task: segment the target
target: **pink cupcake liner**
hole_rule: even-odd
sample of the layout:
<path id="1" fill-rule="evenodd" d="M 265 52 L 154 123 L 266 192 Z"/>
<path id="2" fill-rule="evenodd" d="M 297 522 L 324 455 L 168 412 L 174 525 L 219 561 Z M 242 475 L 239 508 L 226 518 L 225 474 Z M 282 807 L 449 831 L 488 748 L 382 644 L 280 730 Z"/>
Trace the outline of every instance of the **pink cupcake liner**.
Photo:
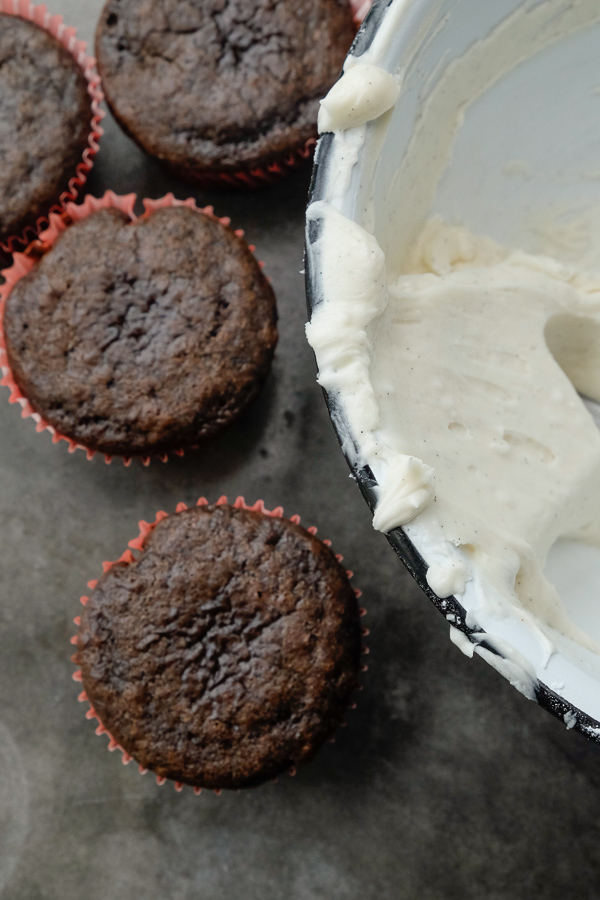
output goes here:
<path id="1" fill-rule="evenodd" d="M 129 548 L 116 561 L 106 561 L 102 564 L 104 574 L 115 565 L 121 563 L 131 564 L 136 558 L 131 550 L 141 551 L 148 536 L 160 521 L 170 515 L 164 511 L 158 511 L 153 522 L 139 521 L 139 536 L 129 542 Z M 134 759 L 112 736 L 103 724 L 99 716 L 91 704 L 85 691 L 83 689 L 78 696 L 78 701 L 87 704 L 86 719 L 98 721 L 94 732 L 98 736 L 105 735 L 108 739 L 108 752 L 120 751 L 122 765 L 127 765 Z M 272 510 L 266 509 L 263 500 L 258 500 L 252 505 L 247 504 L 242 496 L 238 496 L 233 504 L 234 507 L 258 512 L 270 517 L 283 518 L 283 507 L 279 506 Z M 196 796 L 200 795 L 203 789 L 175 781 L 173 786 L 177 792 L 181 792 L 185 786 L 190 787 Z M 73 680 L 79 684 L 82 680 L 81 670 L 77 669 L 72 675 Z M 180 502 L 175 509 L 175 513 L 183 512 L 189 508 L 186 503 Z M 209 506 L 209 501 L 202 496 L 197 502 L 197 506 Z M 227 497 L 223 495 L 216 502 L 216 506 L 228 504 Z M 159 786 L 163 786 L 168 779 L 162 776 L 156 776 L 156 781 Z M 300 524 L 300 515 L 294 515 L 288 518 L 295 524 Z M 98 583 L 98 579 L 87 582 L 88 586 L 92 591 Z M 317 535 L 317 527 L 311 526 L 306 529 L 311 535 Z M 81 623 L 81 616 L 76 616 L 72 621 L 78 628 Z M 78 634 L 69 639 L 71 644 L 78 645 Z M 89 600 L 89 596 L 82 596 L 79 601 L 85 606 Z M 148 770 L 139 764 L 138 769 L 141 775 L 147 774 Z M 363 595 L 360 589 L 353 589 L 357 600 Z M 361 617 L 366 616 L 367 610 L 360 606 L 359 611 Z M 329 539 L 321 539 L 324 545 L 331 547 L 332 543 Z M 362 627 L 362 634 L 365 638 L 369 633 L 369 628 Z M 294 766 L 287 772 L 291 776 L 296 775 L 296 770 Z M 354 574 L 351 570 L 346 570 L 347 578 L 352 579 Z M 354 710 L 358 704 L 352 701 L 347 707 Z M 368 656 L 369 648 L 363 645 L 362 653 Z M 340 564 L 343 560 L 342 555 L 334 554 Z M 71 661 L 77 664 L 77 654 L 73 654 Z M 366 672 L 369 666 L 362 664 L 361 671 Z M 329 744 L 335 742 L 335 735 L 328 739 Z M 219 796 L 223 790 L 217 789 L 212 792 Z M 363 686 L 359 685 L 357 690 L 362 692 Z M 340 727 L 346 727 L 345 720 Z"/>
<path id="2" fill-rule="evenodd" d="M 192 197 L 184 201 L 177 200 L 171 192 L 159 199 L 143 199 L 145 212 L 139 217 L 133 212 L 137 198 L 136 194 L 118 195 L 109 189 L 100 199 L 87 195 L 81 204 L 75 204 L 68 200 L 62 213 L 50 213 L 48 227 L 22 252 L 14 253 L 12 266 L 0 273 L 6 281 L 0 288 L 0 369 L 2 376 L 0 385 L 10 388 L 9 404 L 20 403 L 22 418 L 31 418 L 36 424 L 37 432 L 49 431 L 53 442 L 67 441 L 69 454 L 79 449 L 85 452 L 88 460 L 92 459 L 97 452 L 60 433 L 37 412 L 33 409 L 27 398 L 23 395 L 14 378 L 7 358 L 3 324 L 6 302 L 16 283 L 33 269 L 39 256 L 48 250 L 62 233 L 71 225 L 102 209 L 113 208 L 118 209 L 132 221 L 147 219 L 156 210 L 167 207 L 187 207 L 218 222 L 226 227 L 230 226 L 230 217 L 217 217 L 212 206 L 200 208 Z M 148 466 L 152 458 L 167 462 L 169 454 L 163 453 L 156 456 L 139 457 L 144 466 Z M 132 457 L 114 456 L 104 454 L 105 463 L 110 464 L 114 458 L 121 459 L 126 467 L 131 464 Z M 171 455 L 184 456 L 184 449 L 171 451 Z M 233 231 L 240 239 L 245 234 L 241 228 Z M 256 249 L 255 245 L 247 245 L 253 254 Z M 258 261 L 259 266 L 264 269 L 264 262 Z"/>
<path id="3" fill-rule="evenodd" d="M 276 182 L 293 170 L 301 166 L 313 156 L 317 138 L 309 138 L 302 147 L 294 149 L 267 165 L 244 171 L 201 176 L 197 181 L 200 186 L 209 189 L 227 187 L 233 189 L 245 189 L 252 190 L 267 186 Z M 350 6 L 357 31 L 372 5 L 373 0 L 350 0 Z"/>
<path id="4" fill-rule="evenodd" d="M 94 158 L 99 149 L 99 141 L 104 132 L 100 124 L 106 113 L 99 107 L 104 98 L 100 78 L 95 68 L 96 64 L 95 58 L 86 55 L 86 43 L 76 39 L 76 29 L 65 25 L 61 15 L 51 15 L 47 10 L 46 5 L 35 5 L 29 0 L 0 0 L 0 13 L 12 15 L 28 20 L 41 27 L 60 41 L 81 67 L 88 83 L 88 92 L 91 98 L 91 130 L 86 148 L 66 191 L 61 194 L 56 204 L 52 206 L 47 214 L 38 218 L 34 226 L 28 226 L 22 233 L 11 236 L 6 243 L 0 243 L 0 249 L 13 254 L 16 245 L 25 246 L 39 234 L 48 224 L 50 213 L 62 212 L 67 204 L 77 198 L 80 190 L 85 184 L 93 165 Z"/>
<path id="5" fill-rule="evenodd" d="M 232 173 L 207 174 L 198 177 L 197 182 L 198 186 L 207 190 L 224 188 L 250 190 L 256 190 L 277 182 L 293 170 L 301 166 L 312 157 L 316 143 L 316 138 L 309 138 L 302 147 L 290 151 L 285 155 L 264 166 Z"/>
<path id="6" fill-rule="evenodd" d="M 373 0 L 350 0 L 350 5 L 353 15 L 354 21 L 358 29 L 372 6 Z"/>

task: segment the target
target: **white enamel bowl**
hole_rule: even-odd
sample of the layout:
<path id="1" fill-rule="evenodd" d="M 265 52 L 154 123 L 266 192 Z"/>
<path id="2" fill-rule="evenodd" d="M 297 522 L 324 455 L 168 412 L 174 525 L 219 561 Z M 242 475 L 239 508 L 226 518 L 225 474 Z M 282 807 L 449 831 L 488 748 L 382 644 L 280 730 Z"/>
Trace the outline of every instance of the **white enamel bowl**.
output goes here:
<path id="1" fill-rule="evenodd" d="M 600 4 L 591 0 L 536 0 L 376 0 L 351 52 L 391 72 L 403 74 L 402 89 L 384 134 L 376 123 L 323 137 L 318 145 L 310 202 L 325 201 L 373 234 L 386 254 L 402 241 L 408 242 L 428 215 L 439 213 L 449 222 L 460 222 L 501 242 L 536 252 L 532 213 L 545 207 L 572 209 L 579 204 L 600 210 Z M 565 638 L 557 641 L 557 652 L 545 659 L 530 627 L 518 614 L 478 621 L 479 638 L 464 623 L 470 600 L 468 587 L 460 601 L 437 599 L 426 583 L 427 560 L 435 550 L 422 535 L 417 543 L 398 528 L 388 537 L 396 552 L 434 604 L 464 634 L 456 640 L 466 652 L 475 650 L 527 695 L 577 729 L 598 740 L 600 735 L 600 657 Z M 410 163 L 411 142 L 418 127 L 426 135 L 432 94 L 455 59 L 503 28 L 509 30 L 507 73 L 483 71 L 480 79 L 455 84 L 446 109 L 453 111 L 464 92 L 464 123 L 451 143 L 422 141 L 416 158 Z M 547 569 L 572 620 L 600 642 L 600 554 L 592 549 L 561 545 L 552 550 Z M 337 397 L 326 399 L 340 443 L 369 506 L 374 507 L 376 482 L 373 472 L 363 464 Z M 307 226 L 307 286 L 309 313 L 323 298 L 324 277 L 332 261 L 325 252 L 316 253 L 320 221 L 312 215 Z M 528 57 L 522 27 L 547 35 L 547 45 Z M 556 40 L 551 35 L 561 9 L 571 15 L 571 34 Z M 434 135 L 446 108 L 438 99 Z M 514 25 L 524 6 L 528 15 Z M 490 65 L 485 56 L 481 70 Z"/>

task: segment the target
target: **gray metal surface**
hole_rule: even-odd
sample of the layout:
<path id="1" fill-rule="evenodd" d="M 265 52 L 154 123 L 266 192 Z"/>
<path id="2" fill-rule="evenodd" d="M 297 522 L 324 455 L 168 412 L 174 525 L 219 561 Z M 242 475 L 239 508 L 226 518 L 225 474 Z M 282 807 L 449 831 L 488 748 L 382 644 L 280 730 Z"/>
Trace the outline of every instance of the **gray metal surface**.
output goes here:
<path id="1" fill-rule="evenodd" d="M 200 193 L 165 175 L 109 122 L 89 189 L 99 195 L 107 188 L 157 197 L 171 189 L 181 199 L 193 194 L 244 229 L 270 274 L 279 300 L 281 339 L 273 374 L 259 401 L 230 432 L 182 459 L 129 468 L 69 453 L 7 403 L 8 390 L 0 392 L 0 867 L 0 896 L 15 900 L 108 900 L 133 897 L 145 900 L 397 900 L 553 900 L 597 898 L 600 894 L 600 840 L 597 809 L 600 798 L 600 747 L 571 732 L 519 695 L 480 660 L 466 660 L 447 638 L 447 628 L 381 537 L 371 529 L 369 513 L 345 466 L 316 381 L 313 357 L 304 339 L 305 302 L 302 276 L 303 217 L 309 172 L 299 173 L 266 192 L 252 195 Z M 204 495 L 215 501 L 222 493 L 282 506 L 333 540 L 364 592 L 371 653 L 357 709 L 348 714 L 348 726 L 296 775 L 247 793 L 195 796 L 139 775 L 134 763 L 125 768 L 86 719 L 71 672 L 69 639 L 87 581 L 100 573 L 102 560 L 116 558 L 137 533 L 137 520 Z M 102 0 L 55 0 L 53 6 L 90 41 Z"/>

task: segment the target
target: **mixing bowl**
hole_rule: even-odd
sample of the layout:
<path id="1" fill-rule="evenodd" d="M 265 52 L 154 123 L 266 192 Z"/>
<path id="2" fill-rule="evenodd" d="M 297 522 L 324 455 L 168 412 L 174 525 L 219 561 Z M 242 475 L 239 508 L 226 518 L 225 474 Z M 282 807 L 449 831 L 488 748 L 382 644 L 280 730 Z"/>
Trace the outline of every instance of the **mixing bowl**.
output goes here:
<path id="1" fill-rule="evenodd" d="M 600 270 L 599 216 L 594 211 L 600 208 L 600 6 L 596 0 L 493 0 L 376 0 L 353 45 L 344 71 L 366 64 L 393 74 L 400 89 L 394 106 L 375 118 L 348 115 L 347 125 L 323 134 L 318 143 L 307 216 L 306 251 L 309 316 L 330 300 L 340 276 L 339 246 L 323 240 L 324 209 L 332 209 L 373 236 L 388 260 L 401 258 L 428 218 L 437 213 L 450 223 L 460 223 L 503 244 L 533 253 L 550 250 L 563 262 L 576 260 L 590 269 Z M 450 623 L 452 640 L 469 656 L 480 655 L 528 697 L 565 721 L 566 725 L 600 741 L 600 655 L 568 637 L 553 634 L 551 651 L 544 647 L 534 623 L 516 607 L 473 615 L 475 588 L 470 582 L 460 597 L 439 598 L 427 584 L 426 571 L 439 557 L 435 536 L 419 527 L 418 519 L 387 534 L 389 542 L 422 589 Z M 545 572 L 557 588 L 567 614 L 590 637 L 600 642 L 600 550 L 590 546 L 562 541 L 551 549 Z M 380 475 L 375 464 L 367 465 L 361 436 L 350 427 L 347 409 L 353 398 L 343 387 L 325 392 L 332 423 L 354 476 L 370 508 L 375 509 Z M 597 404 L 588 403 L 592 415 L 598 415 Z"/>

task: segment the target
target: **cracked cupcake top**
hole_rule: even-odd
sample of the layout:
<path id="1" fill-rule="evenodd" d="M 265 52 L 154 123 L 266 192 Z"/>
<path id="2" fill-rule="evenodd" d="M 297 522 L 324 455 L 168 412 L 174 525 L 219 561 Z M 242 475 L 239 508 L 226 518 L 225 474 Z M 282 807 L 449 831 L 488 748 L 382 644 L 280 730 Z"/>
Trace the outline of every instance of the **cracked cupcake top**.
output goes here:
<path id="1" fill-rule="evenodd" d="M 229 229 L 208 216 L 183 206 L 161 209 L 133 223 L 115 209 L 100 210 L 68 228 L 25 277 L 18 281 L 8 297 L 4 318 L 6 350 L 14 378 L 35 411 L 62 434 L 92 450 L 126 456 L 145 456 L 191 446 L 222 428 L 249 403 L 268 374 L 277 339 L 275 295 L 245 243 Z"/>
<path id="2" fill-rule="evenodd" d="M 35 24 L 15 16 L 0 13 L 0 242 L 18 234 L 46 213 L 68 187 L 69 180 L 76 175 L 76 169 L 88 144 L 92 113 L 87 81 L 80 66 L 60 41 Z"/>
<path id="3" fill-rule="evenodd" d="M 133 564 L 117 563 L 101 578 L 86 605 L 81 620 L 77 657 L 88 699 L 113 738 L 145 768 L 178 781 L 209 788 L 250 788 L 313 756 L 320 744 L 338 728 L 358 678 L 360 637 L 358 604 L 344 571 L 329 548 L 292 521 L 225 505 L 196 507 L 161 520 L 145 541 L 141 555 Z"/>
<path id="4" fill-rule="evenodd" d="M 317 104 L 337 78 L 355 32 L 348 0 L 160 0 L 151 4 L 144 0 L 108 0 L 101 15 L 96 37 L 96 52 L 108 102 L 121 125 L 145 150 L 189 178 L 200 179 L 208 173 L 229 172 L 263 166 L 316 136 Z"/>

